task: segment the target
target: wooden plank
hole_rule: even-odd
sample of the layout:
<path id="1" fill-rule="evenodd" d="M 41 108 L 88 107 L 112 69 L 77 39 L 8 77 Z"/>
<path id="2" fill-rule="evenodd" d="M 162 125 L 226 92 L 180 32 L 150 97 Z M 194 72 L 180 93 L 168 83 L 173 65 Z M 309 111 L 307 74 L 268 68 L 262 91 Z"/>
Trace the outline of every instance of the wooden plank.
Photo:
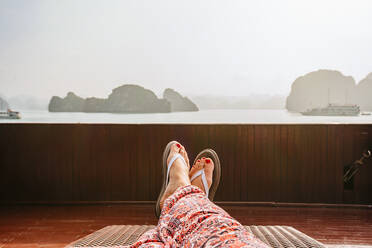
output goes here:
<path id="1" fill-rule="evenodd" d="M 239 190 L 240 194 L 238 199 L 241 201 L 246 201 L 248 200 L 247 193 L 248 187 L 248 182 L 249 180 L 247 174 L 247 167 L 249 166 L 248 153 L 248 131 L 246 126 L 240 124 L 237 135 L 242 138 L 238 140 L 241 141 L 237 144 L 241 152 L 240 159 L 238 159 L 239 167 L 240 171 L 238 172 L 240 176 L 238 180 L 239 180 Z"/>
<path id="2" fill-rule="evenodd" d="M 19 186 L 17 181 L 18 179 L 18 172 L 17 168 L 21 158 L 19 150 L 19 145 L 17 141 L 19 137 L 17 137 L 17 127 L 14 125 L 8 124 L 0 125 L 0 133 L 3 138 L 0 141 L 0 167 L 1 171 L 0 176 L 1 181 L 0 195 L 1 195 L 0 200 L 3 199 L 13 200 L 13 201 L 17 200 L 17 196 L 18 195 L 14 194 Z"/>
<path id="3" fill-rule="evenodd" d="M 222 149 L 220 158 L 222 163 L 225 165 L 222 169 L 222 181 L 221 179 L 222 185 L 223 199 L 233 200 L 234 188 L 234 169 L 235 163 L 234 165 L 235 160 L 232 154 L 233 148 L 234 137 L 232 137 L 232 132 L 231 127 L 226 125 L 226 126 L 221 127 L 221 132 L 220 134 L 223 138 L 223 142 L 221 147 Z"/>
<path id="4" fill-rule="evenodd" d="M 129 200 L 129 192 L 126 184 L 128 180 L 129 170 L 131 165 L 129 162 L 129 154 L 126 148 L 126 144 L 128 136 L 128 130 L 127 126 L 115 125 L 110 129 L 110 134 L 109 132 L 111 146 L 110 151 L 110 156 L 109 160 L 111 164 L 110 169 L 110 199 L 113 200 L 122 201 Z"/>
<path id="5" fill-rule="evenodd" d="M 372 181 L 371 183 L 372 171 L 371 167 L 372 163 L 370 158 L 363 166 L 361 166 L 359 170 L 354 177 L 355 177 L 355 196 L 356 202 L 364 204 L 368 204 L 369 200 L 372 190 Z M 370 129 L 366 126 L 359 125 L 354 127 L 355 150 L 354 153 L 355 160 L 361 158 L 363 151 L 368 149 L 372 150 L 371 143 L 372 143 L 371 138 Z"/>
<path id="6" fill-rule="evenodd" d="M 300 138 L 301 149 L 300 153 L 298 157 L 298 166 L 301 172 L 301 185 L 300 183 L 301 195 L 300 202 L 312 201 L 312 197 L 313 186 L 312 186 L 314 178 L 313 179 L 314 164 L 313 162 L 314 158 L 313 154 L 315 145 L 313 136 L 315 136 L 312 131 L 315 127 L 312 125 L 300 126 L 301 133 L 299 138 Z"/>
<path id="7" fill-rule="evenodd" d="M 34 139 L 43 133 L 48 135 L 48 138 L 44 138 L 44 143 L 48 145 L 40 151 L 34 148 L 31 152 L 36 154 L 40 152 L 46 154 L 46 162 L 35 163 L 40 170 L 40 174 L 44 174 L 44 179 L 48 183 L 44 185 L 46 197 L 53 200 L 70 200 L 79 199 L 74 197 L 74 175 L 73 165 L 74 156 L 79 156 L 74 153 L 74 131 L 75 127 L 71 126 L 66 126 L 62 124 L 58 124 L 54 125 L 48 125 L 42 128 L 39 135 L 32 134 Z M 30 166 L 34 167 L 34 163 Z M 34 126 L 33 130 L 37 128 Z"/>
<path id="8" fill-rule="evenodd" d="M 110 156 L 109 150 L 110 152 L 110 141 L 106 138 L 110 135 L 106 125 L 91 125 L 92 133 L 94 133 L 92 141 L 91 160 L 91 165 L 95 167 L 95 174 L 94 189 L 96 193 L 92 192 L 92 198 L 97 198 L 100 200 L 104 200 L 108 199 L 108 192 L 110 187 L 109 172 L 111 166 L 106 166 L 109 161 L 105 160 Z"/>
<path id="9" fill-rule="evenodd" d="M 328 176 L 330 176 L 325 173 L 326 172 L 325 168 L 330 165 L 329 164 L 328 143 L 329 142 L 328 137 L 328 128 L 327 126 L 323 128 L 322 128 L 319 134 L 321 138 L 321 140 L 319 144 L 319 150 L 321 155 L 320 162 L 318 169 L 317 178 L 317 182 L 319 186 L 318 191 L 318 196 L 315 200 L 317 201 L 315 202 L 325 202 L 327 201 L 328 183 Z"/>
<path id="10" fill-rule="evenodd" d="M 255 127 L 252 125 L 253 126 L 248 126 L 246 127 L 247 131 L 247 135 L 246 139 L 247 143 L 246 145 L 247 153 L 247 162 L 245 167 L 246 169 L 246 175 L 245 173 L 248 183 L 247 181 L 246 187 L 244 191 L 245 191 L 246 198 L 244 198 L 248 201 L 253 201 L 254 197 L 255 196 L 251 193 L 254 191 L 255 182 L 251 179 L 255 177 L 254 176 L 256 168 L 256 163 L 255 159 L 254 146 L 255 139 L 254 134 Z"/>
<path id="11" fill-rule="evenodd" d="M 268 180 L 267 188 L 266 188 L 270 193 L 266 195 L 265 201 L 277 201 L 277 193 L 280 189 L 277 176 L 279 173 L 277 166 L 280 159 L 276 154 L 276 150 L 275 146 L 276 142 L 275 131 L 275 126 L 273 125 L 269 125 L 267 126 L 268 130 L 267 137 L 268 141 L 267 150 L 266 163 L 265 167 L 267 168 Z"/>
<path id="12" fill-rule="evenodd" d="M 294 139 L 295 149 L 293 155 L 293 167 L 292 167 L 294 175 L 292 187 L 293 187 L 294 199 L 298 202 L 302 202 L 303 198 L 303 192 L 305 192 L 304 188 L 303 187 L 304 176 L 306 176 L 306 160 L 304 157 L 306 147 L 305 146 L 306 143 L 303 137 L 303 130 L 307 127 L 299 126 L 295 126 L 294 129 Z"/>
<path id="13" fill-rule="evenodd" d="M 288 139 L 287 143 L 288 147 L 287 168 L 287 178 L 286 184 L 287 182 L 287 187 L 286 192 L 287 196 L 286 198 L 288 202 L 296 202 L 298 199 L 296 195 L 297 188 L 298 182 L 298 176 L 296 166 L 295 154 L 297 153 L 297 146 L 295 138 L 295 126 L 288 126 L 287 139 Z"/>
<path id="14" fill-rule="evenodd" d="M 354 126 L 346 125 L 345 124 L 344 129 L 342 148 L 342 161 L 343 166 L 350 165 L 355 160 L 354 151 Z M 355 191 L 353 190 L 348 190 L 344 189 L 343 192 L 343 202 L 346 203 L 355 203 Z"/>
<path id="15" fill-rule="evenodd" d="M 288 195 L 289 190 L 288 175 L 288 126 L 283 125 L 281 126 L 280 127 L 280 143 L 279 147 L 280 151 L 280 158 L 279 162 L 280 166 L 280 196 L 279 201 L 282 202 L 289 202 Z"/>
<path id="16" fill-rule="evenodd" d="M 147 200 L 146 196 L 148 191 L 149 191 L 149 186 L 148 182 L 149 182 L 147 170 L 146 165 L 146 153 L 137 152 L 145 149 L 143 147 L 144 145 L 147 149 L 150 145 L 150 144 L 145 145 L 148 142 L 145 135 L 147 126 L 138 126 L 140 125 L 136 126 L 136 136 L 137 136 L 133 145 L 135 148 L 135 155 L 136 163 L 132 165 L 136 168 L 136 186 L 137 191 L 136 198 L 140 201 Z M 137 188 L 139 184 L 138 181 L 141 181 L 141 188 L 139 189 Z"/>
<path id="17" fill-rule="evenodd" d="M 262 201 L 263 196 L 265 192 L 264 191 L 262 187 L 262 186 L 265 182 L 265 174 L 263 166 L 263 162 L 262 155 L 263 157 L 262 145 L 263 131 L 264 131 L 261 127 L 255 126 L 254 133 L 254 154 L 255 158 L 254 169 L 252 175 L 254 176 L 250 179 L 253 181 L 253 188 L 250 190 L 252 194 L 253 200 L 254 201 Z M 260 178 L 260 180 L 256 179 Z"/>
<path id="18" fill-rule="evenodd" d="M 273 181 L 272 188 L 273 194 L 272 199 L 275 199 L 276 202 L 279 202 L 281 197 L 280 198 L 281 188 L 281 148 L 280 150 L 281 144 L 281 126 L 277 125 L 276 124 L 273 128 L 274 135 L 273 138 L 273 159 L 271 163 L 272 163 L 273 167 Z"/>
<path id="19" fill-rule="evenodd" d="M 261 147 L 261 156 L 262 162 L 261 166 L 264 180 L 263 180 L 261 185 L 263 193 L 259 201 L 269 201 L 275 198 L 274 191 L 276 190 L 275 185 L 274 176 L 274 172 L 276 164 L 274 160 L 274 130 L 272 125 L 266 125 L 262 127 L 263 130 L 261 142 L 262 142 Z"/>
<path id="20" fill-rule="evenodd" d="M 239 132 L 240 129 L 239 126 L 231 126 L 230 124 L 229 129 L 229 137 L 231 137 L 228 156 L 230 157 L 231 169 L 232 175 L 230 183 L 233 185 L 231 195 L 232 199 L 236 199 L 240 200 L 240 184 L 241 186 L 240 177 L 240 168 L 242 165 L 242 163 L 244 167 L 244 154 L 241 149 L 241 138 L 237 139 L 236 137 L 240 137 Z"/>
<path id="21" fill-rule="evenodd" d="M 335 202 L 339 203 L 342 202 L 342 198 L 343 184 L 342 180 L 343 174 L 342 151 L 343 135 L 343 126 L 329 126 L 328 129 L 328 166 L 324 168 L 326 176 L 328 174 L 328 186 L 327 184 L 328 193 L 325 199 L 329 202 Z"/>
<path id="22" fill-rule="evenodd" d="M 248 192 L 248 200 L 251 201 L 256 201 L 259 197 L 260 192 L 258 192 L 259 186 L 257 183 L 258 171 L 258 163 L 259 157 L 256 152 L 257 132 L 255 131 L 259 129 L 257 127 L 256 125 L 252 125 L 252 126 L 249 130 L 249 134 L 248 132 L 249 138 L 248 149 L 250 161 L 252 161 L 247 167 L 248 171 L 248 175 L 249 180 L 247 192 Z"/>
<path id="23" fill-rule="evenodd" d="M 309 156 L 312 161 L 312 168 L 309 175 L 309 179 L 308 183 L 311 183 L 311 187 L 309 187 L 309 191 L 310 191 L 308 195 L 309 199 L 309 203 L 310 202 L 316 203 L 319 202 L 319 193 L 321 189 L 320 178 L 319 176 L 322 169 L 322 164 L 321 155 L 319 151 L 319 143 L 320 145 L 323 141 L 325 143 L 324 138 L 321 134 L 324 129 L 324 126 L 320 125 L 316 125 L 309 131 L 308 135 L 310 135 L 309 140 L 311 140 L 309 147 Z"/>
<path id="24" fill-rule="evenodd" d="M 312 170 L 312 159 L 310 151 L 312 144 L 312 142 L 310 132 L 313 126 L 311 125 L 307 125 L 305 126 L 301 126 L 300 130 L 301 130 L 300 138 L 301 142 L 301 150 L 299 156 L 299 162 L 298 167 L 300 168 L 301 172 L 301 182 L 300 186 L 301 190 L 301 199 L 298 200 L 301 202 L 305 202 L 303 201 L 311 200 L 310 196 L 312 189 L 311 184 L 311 180 L 310 178 Z"/>

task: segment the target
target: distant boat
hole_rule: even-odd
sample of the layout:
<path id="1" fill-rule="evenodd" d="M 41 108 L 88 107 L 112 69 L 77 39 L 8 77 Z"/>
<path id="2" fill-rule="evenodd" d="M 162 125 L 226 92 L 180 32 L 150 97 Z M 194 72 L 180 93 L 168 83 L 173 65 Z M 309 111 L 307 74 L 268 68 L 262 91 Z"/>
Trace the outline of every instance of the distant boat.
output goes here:
<path id="1" fill-rule="evenodd" d="M 328 106 L 323 108 L 315 108 L 307 110 L 303 112 L 300 112 L 304 115 L 315 116 L 358 116 L 360 113 L 360 107 L 357 105 L 344 105 L 328 104 Z"/>
<path id="2" fill-rule="evenodd" d="M 20 119 L 21 117 L 20 118 L 20 113 L 15 111 L 13 111 L 9 109 L 5 112 L 0 112 L 0 119 Z"/>
<path id="3" fill-rule="evenodd" d="M 371 115 L 372 113 L 370 112 L 361 112 L 361 115 Z"/>

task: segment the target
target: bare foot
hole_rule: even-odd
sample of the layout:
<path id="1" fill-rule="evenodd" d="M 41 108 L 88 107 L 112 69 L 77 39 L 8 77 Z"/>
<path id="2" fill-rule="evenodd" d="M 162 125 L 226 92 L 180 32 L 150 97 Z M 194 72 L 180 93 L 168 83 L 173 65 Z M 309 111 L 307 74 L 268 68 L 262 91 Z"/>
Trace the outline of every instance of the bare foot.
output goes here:
<path id="1" fill-rule="evenodd" d="M 189 176 L 191 179 L 193 175 L 197 172 L 204 168 L 205 173 L 207 181 L 208 187 L 209 188 L 211 187 L 213 179 L 213 176 L 214 164 L 212 159 L 203 157 L 203 158 L 197 160 L 190 170 Z M 202 176 L 200 175 L 191 182 L 191 184 L 200 188 L 205 193 L 206 188 L 205 190 L 202 180 Z"/>
<path id="2" fill-rule="evenodd" d="M 174 161 L 169 173 L 169 182 L 162 197 L 160 201 L 160 209 L 162 209 L 165 200 L 176 191 L 179 187 L 189 185 L 191 184 L 189 177 L 189 167 L 190 169 L 189 161 L 186 150 L 183 146 L 178 143 L 174 143 L 171 147 L 169 155 L 167 159 L 167 165 L 176 153 L 180 153 L 184 159 L 186 163 L 180 158 L 178 158 Z"/>

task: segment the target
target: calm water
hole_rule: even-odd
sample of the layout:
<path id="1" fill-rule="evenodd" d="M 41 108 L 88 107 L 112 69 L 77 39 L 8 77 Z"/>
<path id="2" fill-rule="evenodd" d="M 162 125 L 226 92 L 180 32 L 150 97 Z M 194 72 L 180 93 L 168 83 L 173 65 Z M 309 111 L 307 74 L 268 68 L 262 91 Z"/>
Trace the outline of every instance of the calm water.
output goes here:
<path id="1" fill-rule="evenodd" d="M 344 117 L 304 116 L 297 113 L 291 113 L 285 110 L 202 110 L 198 112 L 185 112 L 173 113 L 151 114 L 120 114 L 98 113 L 50 113 L 47 111 L 35 111 L 25 110 L 21 112 L 22 119 L 18 120 L 0 120 L 0 123 L 367 123 L 372 124 L 372 115 L 366 116 Z"/>

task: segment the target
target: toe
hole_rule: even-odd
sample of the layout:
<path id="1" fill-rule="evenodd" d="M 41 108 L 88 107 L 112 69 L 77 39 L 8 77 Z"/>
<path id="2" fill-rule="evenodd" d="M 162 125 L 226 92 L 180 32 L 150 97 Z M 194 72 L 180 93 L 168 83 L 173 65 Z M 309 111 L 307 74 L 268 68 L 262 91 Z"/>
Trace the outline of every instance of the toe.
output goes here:
<path id="1" fill-rule="evenodd" d="M 171 146 L 167 160 L 167 163 L 169 163 L 172 157 L 176 154 L 180 152 L 181 146 L 178 142 L 175 142 L 175 143 L 171 145 Z"/>
<path id="2" fill-rule="evenodd" d="M 189 174 L 190 178 L 197 172 L 203 168 L 204 164 L 203 160 L 202 162 L 201 159 L 198 159 L 194 165 L 192 167 Z"/>
<path id="3" fill-rule="evenodd" d="M 206 176 L 207 182 L 208 180 L 208 185 L 210 186 L 212 182 L 213 178 L 213 174 L 214 166 L 213 160 L 210 158 L 206 158 L 205 160 L 205 164 L 204 168 Z"/>
<path id="4" fill-rule="evenodd" d="M 182 146 L 177 142 L 173 143 L 175 144 L 172 144 L 170 152 L 179 153 L 181 149 Z"/>
<path id="5" fill-rule="evenodd" d="M 213 172 L 214 165 L 213 160 L 210 158 L 206 158 L 205 161 L 205 166 L 204 166 L 206 171 L 212 170 Z"/>
<path id="6" fill-rule="evenodd" d="M 187 162 L 189 166 L 189 160 L 187 152 L 184 146 L 181 145 L 180 151 L 183 151 L 182 155 Z"/>
<path id="7" fill-rule="evenodd" d="M 194 174 L 195 174 L 197 170 L 196 169 L 196 165 L 193 165 L 190 170 L 189 175 L 190 179 L 193 175 Z"/>
<path id="8" fill-rule="evenodd" d="M 185 162 L 186 162 L 188 167 L 190 167 L 189 162 L 188 155 L 187 157 L 187 152 L 183 149 L 181 149 L 180 152 L 181 156 L 182 155 L 185 160 Z"/>

